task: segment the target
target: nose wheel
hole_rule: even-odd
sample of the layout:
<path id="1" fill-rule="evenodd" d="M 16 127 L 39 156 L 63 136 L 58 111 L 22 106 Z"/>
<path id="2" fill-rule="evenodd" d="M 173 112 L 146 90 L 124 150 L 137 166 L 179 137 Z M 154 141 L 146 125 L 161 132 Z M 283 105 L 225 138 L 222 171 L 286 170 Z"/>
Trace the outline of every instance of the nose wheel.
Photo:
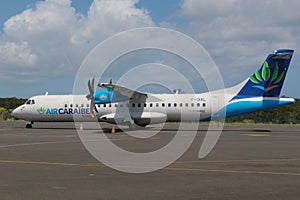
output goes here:
<path id="1" fill-rule="evenodd" d="M 30 124 L 26 124 L 26 128 L 32 128 L 32 125 Z"/>
<path id="2" fill-rule="evenodd" d="M 34 122 L 32 121 L 30 122 L 26 122 L 26 128 L 30 129 L 30 127 L 31 129 Z"/>

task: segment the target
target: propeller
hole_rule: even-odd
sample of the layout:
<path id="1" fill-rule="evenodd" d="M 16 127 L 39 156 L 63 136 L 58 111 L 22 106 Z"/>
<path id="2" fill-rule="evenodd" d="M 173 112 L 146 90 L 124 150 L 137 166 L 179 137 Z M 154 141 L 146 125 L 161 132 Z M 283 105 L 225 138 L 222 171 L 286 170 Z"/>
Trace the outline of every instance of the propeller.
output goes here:
<path id="1" fill-rule="evenodd" d="M 94 112 L 93 107 L 98 114 L 98 111 L 95 104 L 94 94 L 95 90 L 94 86 L 95 78 L 93 77 L 92 81 L 88 80 L 88 85 L 89 93 L 86 97 L 90 102 L 90 113 L 93 114 L 94 114 Z"/>

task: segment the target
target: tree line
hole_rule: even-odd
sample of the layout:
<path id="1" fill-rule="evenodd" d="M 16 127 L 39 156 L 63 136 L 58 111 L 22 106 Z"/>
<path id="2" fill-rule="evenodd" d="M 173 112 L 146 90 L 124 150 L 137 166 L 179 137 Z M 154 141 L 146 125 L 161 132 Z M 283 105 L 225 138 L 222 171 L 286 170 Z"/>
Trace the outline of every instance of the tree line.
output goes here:
<path id="1" fill-rule="evenodd" d="M 296 99 L 296 103 L 292 105 L 277 108 L 258 112 L 246 114 L 247 115 L 238 116 L 226 119 L 226 122 L 231 123 L 263 123 L 286 124 L 300 124 L 300 99 Z M 15 120 L 15 118 L 11 116 L 11 114 L 12 110 L 21 105 L 27 100 L 21 98 L 21 99 L 14 97 L 10 98 L 0 98 L 0 120 Z"/>
<path id="2" fill-rule="evenodd" d="M 26 99 L 19 98 L 13 97 L 9 98 L 0 98 L 0 119 L 1 121 L 6 120 L 15 120 L 15 118 L 11 116 L 11 112 L 14 111 L 12 110 L 23 104 L 26 102 Z"/>

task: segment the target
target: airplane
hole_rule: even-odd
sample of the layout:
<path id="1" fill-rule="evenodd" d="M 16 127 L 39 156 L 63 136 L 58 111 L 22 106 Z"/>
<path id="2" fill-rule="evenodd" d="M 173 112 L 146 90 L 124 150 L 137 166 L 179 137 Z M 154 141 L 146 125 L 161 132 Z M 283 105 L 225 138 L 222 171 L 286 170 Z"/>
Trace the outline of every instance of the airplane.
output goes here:
<path id="1" fill-rule="evenodd" d="M 46 94 L 29 98 L 24 104 L 13 110 L 12 116 L 26 121 L 26 128 L 32 128 L 33 122 L 72 122 L 76 117 L 76 121 L 84 122 L 95 121 L 129 126 L 129 128 L 142 127 L 152 124 L 168 122 L 195 121 L 207 121 L 212 119 L 212 117 L 226 110 L 226 117 L 231 117 L 296 103 L 293 98 L 281 98 L 280 94 L 289 66 L 294 50 L 288 49 L 276 50 L 267 56 L 260 69 L 238 85 L 220 90 L 198 94 L 182 94 L 178 93 L 172 94 L 156 94 L 144 93 L 126 88 L 112 83 L 102 83 L 98 84 L 99 90 L 95 91 L 94 84 L 95 78 L 88 82 L 89 95 L 50 95 Z M 222 91 L 225 95 L 221 95 Z"/>

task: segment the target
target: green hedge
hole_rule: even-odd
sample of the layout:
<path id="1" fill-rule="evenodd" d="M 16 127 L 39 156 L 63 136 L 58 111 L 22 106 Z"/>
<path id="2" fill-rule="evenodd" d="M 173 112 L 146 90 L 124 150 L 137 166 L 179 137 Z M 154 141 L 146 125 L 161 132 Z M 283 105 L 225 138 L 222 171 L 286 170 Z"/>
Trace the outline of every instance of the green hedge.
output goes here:
<path id="1" fill-rule="evenodd" d="M 11 97 L 13 98 L 0 98 L 0 119 L 1 121 L 6 120 L 15 120 L 15 118 L 11 116 L 11 114 L 12 110 L 21 105 L 27 100 L 25 99 L 19 99 L 15 97 Z"/>

